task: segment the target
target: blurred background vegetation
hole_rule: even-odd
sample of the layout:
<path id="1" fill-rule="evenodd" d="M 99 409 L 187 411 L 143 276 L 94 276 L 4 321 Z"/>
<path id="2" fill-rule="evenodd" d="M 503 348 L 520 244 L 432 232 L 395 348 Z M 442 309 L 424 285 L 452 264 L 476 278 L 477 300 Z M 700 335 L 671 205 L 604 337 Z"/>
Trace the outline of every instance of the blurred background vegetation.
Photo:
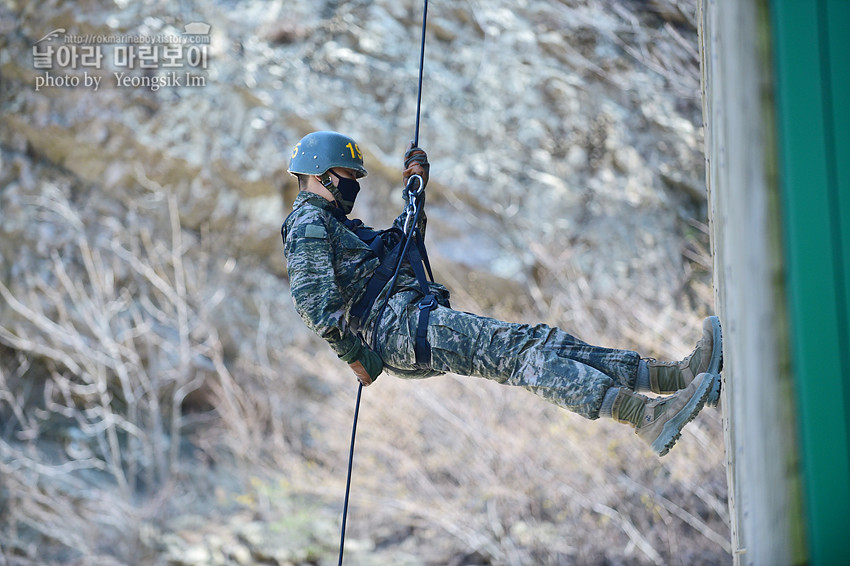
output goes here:
<path id="1" fill-rule="evenodd" d="M 152 565 L 335 564 L 356 384 L 349 370 L 299 321 L 289 297 L 279 229 L 297 190 L 286 170 L 292 145 L 316 128 L 340 130 L 358 139 L 370 173 L 353 214 L 381 228 L 399 213 L 402 151 L 413 135 L 422 5 L 420 1 L 165 0 L 2 0 L 0 7 L 0 564 Z M 438 280 L 451 287 L 454 307 L 514 321 L 557 325 L 589 342 L 638 350 L 642 355 L 677 360 L 692 350 L 703 317 L 713 312 L 694 2 L 669 0 L 434 1 L 430 5 L 420 141 L 431 157 L 429 247 Z M 367 565 L 721 564 L 731 562 L 720 412 L 704 410 L 669 455 L 659 460 L 621 424 L 581 419 L 520 390 L 457 375 L 409 382 L 385 375 L 362 395 L 345 563 Z M 192 21 L 210 24 L 205 64 L 179 68 L 203 81 L 151 88 L 121 84 L 115 72 L 138 78 L 167 75 L 162 58 L 150 70 L 124 66 L 114 53 L 132 37 L 180 36 Z M 110 38 L 99 46 L 104 58 L 98 69 L 76 60 L 45 70 L 35 55 L 84 34 Z M 76 86 L 57 86 L 58 76 L 80 80 Z M 37 87 L 49 72 L 54 85 Z M 101 78 L 96 91 L 85 76 Z"/>

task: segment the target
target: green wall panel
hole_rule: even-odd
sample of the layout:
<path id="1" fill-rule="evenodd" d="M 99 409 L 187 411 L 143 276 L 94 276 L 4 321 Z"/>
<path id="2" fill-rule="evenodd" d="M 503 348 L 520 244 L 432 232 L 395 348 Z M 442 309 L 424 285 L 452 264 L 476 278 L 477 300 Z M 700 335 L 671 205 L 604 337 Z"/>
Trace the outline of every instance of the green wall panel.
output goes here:
<path id="1" fill-rule="evenodd" d="M 784 226 L 793 369 L 795 375 L 807 520 L 807 535 L 811 564 L 846 564 L 850 551 L 847 528 L 850 523 L 850 374 L 847 370 L 850 345 L 848 318 L 850 271 L 850 211 L 848 132 L 850 124 L 848 117 L 848 59 L 850 55 L 850 0 L 774 0 L 771 4 L 780 162 L 780 179 Z"/>
<path id="2" fill-rule="evenodd" d="M 834 205 L 839 232 L 835 236 L 840 245 L 836 259 L 843 270 L 843 311 L 844 325 L 841 340 L 841 347 L 845 353 L 850 354 L 850 330 L 848 322 L 850 318 L 850 0 L 832 0 L 827 2 L 824 16 L 826 20 L 828 37 L 828 54 L 832 108 L 834 155 L 834 177 L 832 181 L 836 198 Z M 846 406 L 850 411 L 850 386 L 846 386 Z M 845 383 L 850 382 L 850 371 L 844 369 Z"/>

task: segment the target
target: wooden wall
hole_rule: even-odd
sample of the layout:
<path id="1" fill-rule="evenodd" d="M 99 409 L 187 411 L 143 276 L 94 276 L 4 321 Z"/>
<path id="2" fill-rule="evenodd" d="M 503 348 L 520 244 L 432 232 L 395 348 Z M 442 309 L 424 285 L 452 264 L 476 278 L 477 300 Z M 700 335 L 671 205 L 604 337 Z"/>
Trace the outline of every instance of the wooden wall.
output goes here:
<path id="1" fill-rule="evenodd" d="M 781 566 L 806 562 L 801 487 L 789 343 L 777 163 L 769 18 L 765 0 L 699 0 L 699 19 L 707 176 L 717 312 L 723 324 L 725 363 L 722 405 L 726 445 L 734 564 Z"/>

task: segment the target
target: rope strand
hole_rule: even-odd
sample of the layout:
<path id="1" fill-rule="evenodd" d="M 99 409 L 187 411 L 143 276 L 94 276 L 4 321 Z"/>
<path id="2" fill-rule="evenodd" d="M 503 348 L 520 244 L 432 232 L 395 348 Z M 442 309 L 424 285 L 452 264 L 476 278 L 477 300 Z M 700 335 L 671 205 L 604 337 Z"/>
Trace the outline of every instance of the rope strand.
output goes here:
<path id="1" fill-rule="evenodd" d="M 342 515 L 341 535 L 339 557 L 339 566 L 342 566 L 345 536 L 347 514 L 351 481 L 355 441 L 361 395 L 363 387 L 362 383 L 359 383 L 356 402 L 351 438 L 346 486 L 345 493 L 343 514 Z"/>
<path id="2" fill-rule="evenodd" d="M 342 518 L 338 566 L 342 566 L 343 560 L 346 526 L 353 464 L 354 450 L 360 403 L 363 385 L 359 382 L 351 436 L 346 485 Z M 419 67 L 417 102 L 415 129 L 414 146 L 418 148 L 419 140 L 420 118 L 424 63 L 424 56 L 427 20 L 428 0 L 424 0 Z M 415 228 L 419 213 L 417 209 L 414 220 L 414 227 L 407 236 L 403 252 L 399 259 L 399 264 L 396 268 L 383 306 L 375 323 L 376 332 L 383 311 L 396 280 L 403 256 L 409 245 L 412 233 L 416 231 Z M 424 202 L 424 193 L 422 197 Z"/>
<path id="3" fill-rule="evenodd" d="M 420 112 L 421 108 L 421 101 L 423 78 L 426 31 L 428 4 L 428 0 L 424 0 L 423 19 L 422 23 L 421 44 L 420 51 L 419 72 L 416 116 L 415 129 L 414 146 L 419 147 Z"/>

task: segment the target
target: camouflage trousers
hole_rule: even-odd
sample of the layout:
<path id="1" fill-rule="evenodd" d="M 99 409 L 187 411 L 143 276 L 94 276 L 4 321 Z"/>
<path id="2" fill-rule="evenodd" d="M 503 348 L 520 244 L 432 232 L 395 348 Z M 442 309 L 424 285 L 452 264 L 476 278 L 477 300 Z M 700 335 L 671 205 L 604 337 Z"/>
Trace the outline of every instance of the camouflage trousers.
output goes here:
<path id="1" fill-rule="evenodd" d="M 541 324 L 535 325 L 511 323 L 463 312 L 440 306 L 431 312 L 427 333 L 432 357 L 431 370 L 416 369 L 414 345 L 419 314 L 417 301 L 411 301 L 408 293 L 399 293 L 391 298 L 381 320 L 379 340 L 372 340 L 389 373 L 405 378 L 422 378 L 448 373 L 485 378 L 504 384 L 522 387 L 557 405 L 591 419 L 597 419 L 605 392 L 612 386 L 634 388 L 640 357 L 636 352 L 599 347 L 588 344 L 557 328 Z"/>

